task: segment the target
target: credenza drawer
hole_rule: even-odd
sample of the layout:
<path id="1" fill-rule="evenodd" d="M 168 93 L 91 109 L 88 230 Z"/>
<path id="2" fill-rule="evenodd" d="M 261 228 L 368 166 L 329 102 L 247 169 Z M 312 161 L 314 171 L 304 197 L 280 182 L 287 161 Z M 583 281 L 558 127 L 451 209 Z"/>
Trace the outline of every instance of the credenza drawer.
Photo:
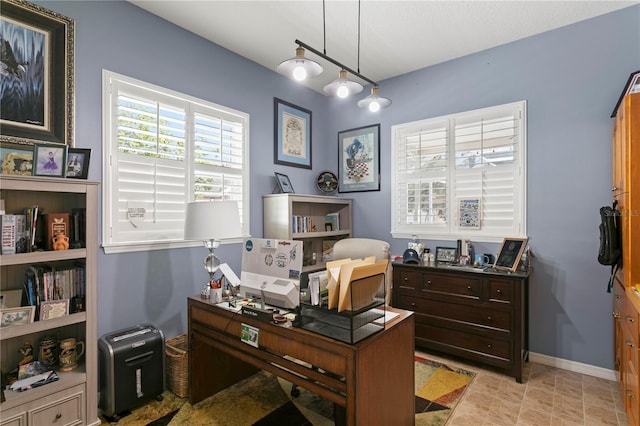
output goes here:
<path id="1" fill-rule="evenodd" d="M 512 303 L 513 299 L 513 291 L 514 283 L 508 280 L 494 279 L 487 280 L 487 284 L 489 295 L 489 301 L 503 303 L 508 304 Z"/>
<path id="2" fill-rule="evenodd" d="M 511 326 L 511 313 L 507 311 L 488 308 L 450 303 L 423 298 L 406 296 L 401 294 L 399 297 L 399 307 L 403 309 L 413 310 L 421 316 L 431 317 L 464 326 L 493 329 L 510 334 Z"/>
<path id="3" fill-rule="evenodd" d="M 484 336 L 439 326 L 432 325 L 420 322 L 416 322 L 416 345 L 420 346 L 420 340 L 440 344 L 449 349 L 456 349 L 475 354 L 471 359 L 477 358 L 478 354 L 500 359 L 503 361 L 510 361 L 511 357 L 509 341 Z"/>

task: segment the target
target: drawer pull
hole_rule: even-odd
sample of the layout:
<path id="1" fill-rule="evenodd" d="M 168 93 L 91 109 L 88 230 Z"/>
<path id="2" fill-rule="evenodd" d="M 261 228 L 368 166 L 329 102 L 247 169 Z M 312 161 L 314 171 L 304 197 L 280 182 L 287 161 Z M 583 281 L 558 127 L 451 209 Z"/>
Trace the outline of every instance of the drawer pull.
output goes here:
<path id="1" fill-rule="evenodd" d="M 492 316 L 488 316 L 487 319 L 489 322 L 492 322 Z"/>
<path id="2" fill-rule="evenodd" d="M 409 281 L 407 277 L 405 277 L 402 279 L 406 282 L 408 282 Z"/>
<path id="3" fill-rule="evenodd" d="M 625 340 L 625 344 L 631 348 L 634 348 L 635 347 L 633 343 L 634 342 L 632 342 L 629 340 Z"/>
<path id="4" fill-rule="evenodd" d="M 56 420 L 58 420 L 62 418 L 62 414 L 61 413 L 57 413 L 55 417 Z"/>
<path id="5" fill-rule="evenodd" d="M 432 284 L 431 280 L 427 280 L 427 285 L 429 286 L 433 285 Z"/>
<path id="6" fill-rule="evenodd" d="M 414 307 L 416 306 L 415 302 L 411 302 L 411 306 Z"/>
<path id="7" fill-rule="evenodd" d="M 617 312 L 613 312 L 612 314 L 614 319 L 619 319 L 623 316 L 621 314 Z"/>
<path id="8" fill-rule="evenodd" d="M 626 319 L 628 322 L 633 323 L 635 322 L 635 319 L 633 317 L 629 316 L 627 316 Z"/>
<path id="9" fill-rule="evenodd" d="M 626 390 L 626 394 L 629 398 L 634 399 L 635 399 L 635 397 L 632 391 L 630 390 Z"/>
<path id="10" fill-rule="evenodd" d="M 502 294 L 502 290 L 501 289 L 497 289 L 496 291 L 498 295 L 501 295 Z"/>
<path id="11" fill-rule="evenodd" d="M 621 296 L 620 295 L 616 295 L 615 298 L 617 299 L 621 299 Z"/>
<path id="12" fill-rule="evenodd" d="M 473 287 L 469 286 L 466 288 L 470 291 L 473 289 L 471 288 Z"/>
<path id="13" fill-rule="evenodd" d="M 487 348 L 490 349 L 492 349 L 492 344 L 487 344 Z"/>

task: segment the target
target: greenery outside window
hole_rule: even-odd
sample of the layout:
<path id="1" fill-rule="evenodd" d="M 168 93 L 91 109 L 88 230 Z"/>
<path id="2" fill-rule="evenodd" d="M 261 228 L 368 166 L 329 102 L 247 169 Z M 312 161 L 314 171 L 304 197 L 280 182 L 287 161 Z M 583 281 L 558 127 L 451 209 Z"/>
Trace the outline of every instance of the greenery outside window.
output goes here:
<path id="1" fill-rule="evenodd" d="M 249 213 L 249 178 L 248 174 L 249 118 L 248 114 L 104 70 L 103 78 L 103 246 L 106 253 L 112 253 L 192 246 L 197 243 L 183 241 L 183 228 L 186 203 L 196 200 L 233 200 L 238 202 L 244 235 L 248 235 Z"/>
<path id="2" fill-rule="evenodd" d="M 526 236 L 526 101 L 513 103 L 392 126 L 392 235 L 397 238 L 409 238 L 415 235 L 424 238 L 439 240 L 453 240 L 465 238 L 478 241 L 499 242 L 506 236 Z M 462 202 L 470 200 L 479 206 L 478 227 L 467 227 L 460 219 Z"/>

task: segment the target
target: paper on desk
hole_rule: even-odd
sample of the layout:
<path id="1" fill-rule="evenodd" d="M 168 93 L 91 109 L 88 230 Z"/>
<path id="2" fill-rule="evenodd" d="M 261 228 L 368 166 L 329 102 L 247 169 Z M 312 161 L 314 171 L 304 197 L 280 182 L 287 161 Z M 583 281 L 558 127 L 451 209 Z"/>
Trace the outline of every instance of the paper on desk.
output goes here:
<path id="1" fill-rule="evenodd" d="M 219 268 L 222 273 L 232 286 L 236 287 L 240 284 L 240 280 L 230 267 L 229 267 L 227 263 L 222 263 L 224 264 L 219 265 Z"/>
<path id="2" fill-rule="evenodd" d="M 400 314 L 397 313 L 388 311 L 385 311 L 378 309 L 374 309 L 370 311 L 381 316 L 384 311 L 384 316 L 385 317 L 381 317 L 373 321 L 375 323 L 380 325 L 385 324 L 389 322 Z"/>
<path id="3" fill-rule="evenodd" d="M 327 286 L 328 292 L 328 309 L 332 309 L 338 306 L 339 296 L 338 279 L 339 281 L 340 267 L 341 265 L 352 261 L 350 257 L 342 259 L 326 262 L 326 266 L 328 277 L 328 282 Z"/>
<path id="4" fill-rule="evenodd" d="M 359 309 L 371 303 L 381 283 L 382 276 L 377 276 L 384 273 L 388 264 L 388 260 L 384 259 L 374 264 L 376 256 L 371 256 L 364 259 L 352 261 L 341 266 L 339 285 L 339 299 L 338 312 L 349 310 Z"/>

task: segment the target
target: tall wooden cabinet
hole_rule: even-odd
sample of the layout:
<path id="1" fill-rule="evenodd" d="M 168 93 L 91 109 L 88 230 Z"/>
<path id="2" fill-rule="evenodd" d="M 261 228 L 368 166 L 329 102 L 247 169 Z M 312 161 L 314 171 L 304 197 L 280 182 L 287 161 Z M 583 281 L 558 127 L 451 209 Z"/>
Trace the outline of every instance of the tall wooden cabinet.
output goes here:
<path id="1" fill-rule="evenodd" d="M 613 181 L 612 194 L 613 200 L 617 201 L 620 212 L 623 257 L 622 268 L 617 271 L 614 283 L 614 302 L 613 311 L 614 325 L 615 367 L 618 379 L 625 401 L 625 407 L 630 424 L 640 424 L 639 346 L 638 322 L 640 318 L 640 291 L 635 286 L 640 284 L 640 101 L 640 92 L 625 96 L 616 114 L 613 132 Z"/>
<path id="2" fill-rule="evenodd" d="M 40 251 L 0 256 L 0 283 L 3 291 L 22 289 L 26 272 L 30 266 L 48 265 L 53 268 L 60 268 L 70 265 L 83 265 L 85 269 L 85 310 L 56 318 L 0 328 L 0 364 L 3 375 L 16 367 L 22 356 L 18 351 L 27 341 L 31 341 L 37 360 L 39 341 L 48 336 L 52 336 L 59 341 L 66 338 L 74 338 L 85 343 L 85 352 L 77 369 L 69 372 L 57 372 L 60 380 L 22 392 L 5 391 L 6 401 L 0 402 L 0 424 L 25 426 L 58 425 L 96 425 L 100 423 L 97 412 L 97 311 L 96 295 L 97 271 L 97 227 L 98 183 L 84 180 L 1 175 L 0 180 L 0 198 L 4 200 L 6 213 L 21 213 L 25 208 L 36 205 L 46 213 L 70 212 L 75 208 L 86 208 L 85 223 L 86 247 L 57 251 Z"/>
<path id="3" fill-rule="evenodd" d="M 323 248 L 338 240 L 352 236 L 352 199 L 330 196 L 287 194 L 272 194 L 263 196 L 263 202 L 264 238 L 287 239 L 303 240 L 304 262 L 303 273 L 324 269 Z M 336 215 L 338 225 L 326 226 L 326 215 Z M 315 264 L 313 260 L 313 253 L 316 257 Z"/>

